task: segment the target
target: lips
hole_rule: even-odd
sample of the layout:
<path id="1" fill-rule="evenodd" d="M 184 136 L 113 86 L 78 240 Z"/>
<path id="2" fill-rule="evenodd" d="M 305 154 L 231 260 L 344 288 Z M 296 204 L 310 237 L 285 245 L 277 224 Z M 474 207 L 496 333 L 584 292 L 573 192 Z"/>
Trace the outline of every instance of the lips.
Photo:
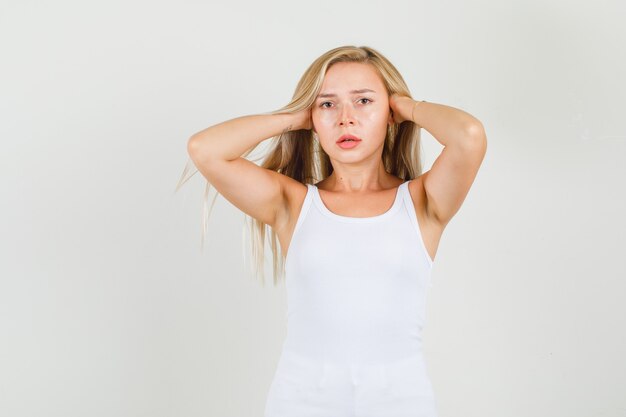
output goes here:
<path id="1" fill-rule="evenodd" d="M 345 134 L 347 135 L 343 135 L 338 139 L 336 143 L 340 143 L 346 141 L 361 141 L 361 139 L 353 135 Z"/>

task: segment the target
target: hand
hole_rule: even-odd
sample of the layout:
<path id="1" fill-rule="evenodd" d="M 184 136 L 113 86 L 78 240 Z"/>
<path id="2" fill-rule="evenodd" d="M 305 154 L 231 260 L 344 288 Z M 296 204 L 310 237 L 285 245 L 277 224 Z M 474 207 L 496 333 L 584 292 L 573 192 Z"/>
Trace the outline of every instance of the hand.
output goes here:
<path id="1" fill-rule="evenodd" d="M 401 95 L 394 93 L 389 98 L 389 102 L 394 122 L 399 124 L 405 121 L 412 121 L 412 117 L 411 113 L 415 104 L 414 100 L 407 96 Z"/>
<path id="2" fill-rule="evenodd" d="M 293 114 L 293 126 L 291 130 L 311 130 L 313 126 L 311 114 L 311 107 L 309 107 Z"/>

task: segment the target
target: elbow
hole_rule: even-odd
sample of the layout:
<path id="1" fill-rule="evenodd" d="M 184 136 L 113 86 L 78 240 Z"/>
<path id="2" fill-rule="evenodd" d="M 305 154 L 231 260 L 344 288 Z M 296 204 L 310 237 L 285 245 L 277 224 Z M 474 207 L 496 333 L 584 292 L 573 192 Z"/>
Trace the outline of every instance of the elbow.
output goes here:
<path id="1" fill-rule="evenodd" d="M 196 138 L 192 136 L 188 139 L 187 144 L 187 151 L 189 155 L 189 156 L 193 156 L 197 153 L 198 145 Z"/>
<path id="2" fill-rule="evenodd" d="M 205 165 L 206 152 L 201 145 L 197 137 L 193 136 L 187 140 L 187 152 L 190 158 L 196 166 Z"/>
<path id="3" fill-rule="evenodd" d="M 192 135 L 187 142 L 187 151 L 190 157 L 195 160 L 200 160 L 205 159 L 210 152 L 208 151 L 206 141 L 204 144 L 200 137 L 196 135 Z"/>
<path id="4" fill-rule="evenodd" d="M 465 130 L 466 134 L 466 142 L 467 146 L 473 149 L 481 149 L 485 150 L 487 145 L 487 140 L 485 130 L 481 122 L 476 121 L 466 126 Z"/>
<path id="5" fill-rule="evenodd" d="M 207 145 L 206 140 L 196 135 L 193 135 L 188 139 L 187 144 L 187 152 L 190 158 L 196 166 L 208 167 L 212 165 L 212 161 L 220 158 L 216 158 L 216 152 Z"/>

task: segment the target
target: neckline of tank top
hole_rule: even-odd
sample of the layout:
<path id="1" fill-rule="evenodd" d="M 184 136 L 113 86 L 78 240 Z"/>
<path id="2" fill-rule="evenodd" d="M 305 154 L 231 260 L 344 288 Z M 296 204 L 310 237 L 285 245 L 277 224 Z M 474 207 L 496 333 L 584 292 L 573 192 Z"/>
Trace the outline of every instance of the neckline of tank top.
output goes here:
<path id="1" fill-rule="evenodd" d="M 402 193 L 402 187 L 405 187 L 409 180 L 408 180 L 396 187 L 396 194 L 392 206 L 386 211 L 378 215 L 366 217 L 353 217 L 340 215 L 331 211 L 325 204 L 321 198 L 318 187 L 313 184 L 307 184 L 314 189 L 313 198 L 314 202 L 323 214 L 329 217 L 340 221 L 357 223 L 360 222 L 366 223 L 367 222 L 372 222 L 382 220 L 392 215 L 401 207 Z"/>

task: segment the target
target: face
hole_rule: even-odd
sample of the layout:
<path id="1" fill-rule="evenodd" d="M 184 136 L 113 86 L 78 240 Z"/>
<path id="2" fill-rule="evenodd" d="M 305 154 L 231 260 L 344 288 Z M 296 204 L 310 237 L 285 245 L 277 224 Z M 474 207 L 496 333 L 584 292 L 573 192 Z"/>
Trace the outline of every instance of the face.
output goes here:
<path id="1" fill-rule="evenodd" d="M 382 151 L 388 125 L 394 122 L 390 111 L 387 91 L 378 73 L 374 67 L 368 64 L 349 62 L 341 62 L 332 65 L 327 71 L 319 94 L 312 108 L 311 113 L 313 128 L 317 133 L 321 146 L 331 159 L 346 160 L 361 159 Z M 362 139 L 350 148 L 343 148 L 336 142 L 343 134 L 350 134 Z"/>

